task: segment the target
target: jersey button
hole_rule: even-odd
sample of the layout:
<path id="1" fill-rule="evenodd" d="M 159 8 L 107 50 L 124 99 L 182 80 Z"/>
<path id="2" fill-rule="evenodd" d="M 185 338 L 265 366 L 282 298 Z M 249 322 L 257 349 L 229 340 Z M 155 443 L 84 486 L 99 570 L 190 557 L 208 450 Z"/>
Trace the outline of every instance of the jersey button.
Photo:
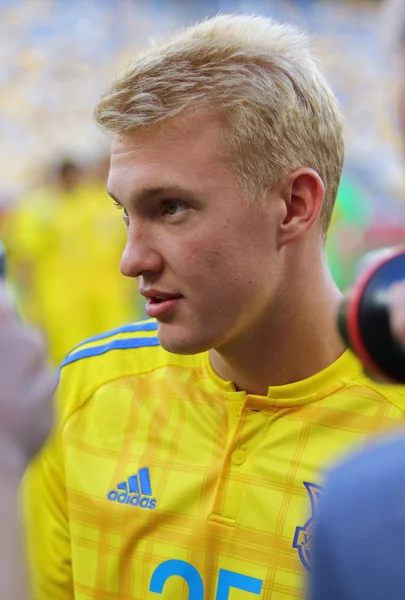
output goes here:
<path id="1" fill-rule="evenodd" d="M 239 417 L 241 412 L 242 406 L 241 404 L 237 402 L 232 402 L 234 403 L 231 403 L 230 407 L 232 415 L 236 417 Z"/>
<path id="2" fill-rule="evenodd" d="M 244 463 L 246 459 L 246 453 L 242 450 L 236 450 L 232 453 L 231 458 L 232 462 L 236 465 L 240 465 Z"/>

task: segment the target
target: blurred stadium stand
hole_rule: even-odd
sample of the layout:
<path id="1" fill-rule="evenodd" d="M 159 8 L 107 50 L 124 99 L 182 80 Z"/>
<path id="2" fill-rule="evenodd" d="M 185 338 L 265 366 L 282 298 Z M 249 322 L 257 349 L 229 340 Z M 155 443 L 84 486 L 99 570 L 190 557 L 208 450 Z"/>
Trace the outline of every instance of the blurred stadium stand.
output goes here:
<path id="1" fill-rule="evenodd" d="M 94 104 L 117 69 L 126 63 L 131 54 L 151 36 L 170 30 L 179 25 L 221 10 L 239 12 L 257 12 L 294 23 L 307 29 L 314 34 L 314 43 L 342 104 L 347 122 L 348 169 L 355 168 L 367 187 L 372 176 L 372 191 L 378 174 L 377 189 L 394 197 L 403 188 L 402 165 L 399 156 L 392 102 L 394 87 L 392 66 L 380 49 L 378 34 L 378 2 L 295 0 L 96 0 L 0 0 L 0 57 L 2 67 L 0 73 L 0 132 L 3 142 L 0 149 L 0 189 L 3 195 L 33 182 L 56 153 L 85 158 L 106 147 L 106 142 L 91 121 L 91 115 Z"/>

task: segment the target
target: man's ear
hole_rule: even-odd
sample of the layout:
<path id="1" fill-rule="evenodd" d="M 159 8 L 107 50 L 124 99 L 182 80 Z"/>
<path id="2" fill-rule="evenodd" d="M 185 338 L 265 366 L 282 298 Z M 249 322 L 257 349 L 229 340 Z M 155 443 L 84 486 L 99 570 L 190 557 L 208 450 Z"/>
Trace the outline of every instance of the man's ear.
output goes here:
<path id="1" fill-rule="evenodd" d="M 321 178 L 313 169 L 307 168 L 300 168 L 288 175 L 283 182 L 280 190 L 280 194 L 284 204 L 283 219 L 279 227 L 279 241 L 281 247 L 295 240 L 306 233 L 318 220 L 321 210 L 325 193 L 325 188 Z"/>

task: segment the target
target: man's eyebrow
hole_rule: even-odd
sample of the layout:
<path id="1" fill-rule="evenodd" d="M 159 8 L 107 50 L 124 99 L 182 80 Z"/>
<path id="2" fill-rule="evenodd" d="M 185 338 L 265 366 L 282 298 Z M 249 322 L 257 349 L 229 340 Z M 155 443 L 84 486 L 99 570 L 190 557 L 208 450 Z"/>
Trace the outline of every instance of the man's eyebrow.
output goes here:
<path id="1" fill-rule="evenodd" d="M 138 193 L 136 193 L 129 198 L 130 203 L 138 203 L 136 202 L 151 200 L 163 194 L 180 194 L 183 196 L 188 196 L 196 194 L 188 189 L 178 185 L 166 185 L 168 186 L 163 186 L 147 188 Z M 107 192 L 110 197 L 116 202 L 121 205 L 122 205 L 118 198 L 113 194 L 109 188 L 107 188 Z"/>

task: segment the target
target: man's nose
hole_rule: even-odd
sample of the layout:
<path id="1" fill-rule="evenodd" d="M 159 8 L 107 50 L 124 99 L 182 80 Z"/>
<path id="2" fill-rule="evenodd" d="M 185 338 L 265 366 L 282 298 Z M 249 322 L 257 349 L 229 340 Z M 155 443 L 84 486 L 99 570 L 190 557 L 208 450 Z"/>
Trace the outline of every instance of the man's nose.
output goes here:
<path id="1" fill-rule="evenodd" d="M 141 230 L 130 227 L 128 231 L 128 239 L 124 251 L 122 255 L 120 268 L 123 275 L 132 278 L 136 278 L 148 272 L 156 274 L 162 270 L 163 264 L 163 260 L 161 254 L 154 246 L 152 236 L 145 230 Z"/>

